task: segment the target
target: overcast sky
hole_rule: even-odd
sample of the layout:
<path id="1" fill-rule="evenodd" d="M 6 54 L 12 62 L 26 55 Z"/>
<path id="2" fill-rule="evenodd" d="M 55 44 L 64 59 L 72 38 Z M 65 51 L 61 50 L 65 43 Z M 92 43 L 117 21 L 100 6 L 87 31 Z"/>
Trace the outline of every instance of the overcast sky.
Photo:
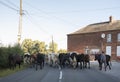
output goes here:
<path id="1" fill-rule="evenodd" d="M 115 20 L 120 20 L 120 0 L 22 0 L 23 2 L 23 9 L 24 13 L 23 18 L 22 24 L 23 22 L 22 29 L 22 40 L 26 38 L 30 38 L 33 40 L 37 40 L 44 41 L 48 44 L 51 40 L 52 35 L 54 40 L 58 45 L 59 49 L 62 48 L 67 49 L 67 34 L 71 33 L 85 26 L 93 23 L 104 22 L 109 20 L 109 16 L 113 16 Z M 0 42 L 5 45 L 12 44 L 14 44 L 16 41 L 17 43 L 18 28 L 19 24 L 19 8 L 20 0 L 0 0 Z"/>

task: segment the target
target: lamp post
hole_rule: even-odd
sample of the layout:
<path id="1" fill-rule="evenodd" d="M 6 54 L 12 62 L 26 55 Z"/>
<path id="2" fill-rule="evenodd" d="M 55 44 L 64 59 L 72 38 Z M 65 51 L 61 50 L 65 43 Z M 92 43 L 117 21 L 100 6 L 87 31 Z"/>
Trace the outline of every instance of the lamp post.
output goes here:
<path id="1" fill-rule="evenodd" d="M 102 38 L 101 43 L 101 49 L 103 52 L 103 41 L 105 38 L 105 33 L 102 33 L 101 36 L 101 40 Z"/>

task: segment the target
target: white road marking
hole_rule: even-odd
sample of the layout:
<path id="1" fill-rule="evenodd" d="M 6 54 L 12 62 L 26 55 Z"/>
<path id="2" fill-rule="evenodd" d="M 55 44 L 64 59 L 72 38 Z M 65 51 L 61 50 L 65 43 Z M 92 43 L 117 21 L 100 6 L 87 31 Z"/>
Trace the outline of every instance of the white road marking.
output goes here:
<path id="1" fill-rule="evenodd" d="M 60 80 L 62 79 L 62 71 L 60 71 L 59 81 Z"/>

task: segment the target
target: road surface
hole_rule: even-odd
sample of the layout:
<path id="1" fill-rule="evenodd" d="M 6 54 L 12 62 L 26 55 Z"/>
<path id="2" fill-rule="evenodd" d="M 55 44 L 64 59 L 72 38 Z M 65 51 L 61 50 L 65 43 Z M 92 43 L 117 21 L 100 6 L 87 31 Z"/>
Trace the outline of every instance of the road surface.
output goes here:
<path id="1" fill-rule="evenodd" d="M 61 70 L 57 68 L 53 68 L 48 66 L 45 66 L 44 69 L 40 70 L 40 69 L 36 71 L 35 68 L 29 68 L 24 70 L 11 75 L 7 76 L 3 78 L 0 78 L 0 82 L 120 82 L 120 78 L 114 76 L 108 73 L 105 73 L 104 69 L 103 71 L 101 71 L 97 69 L 97 65 L 91 64 L 91 69 L 84 69 L 80 70 L 79 68 L 75 69 L 69 68 L 65 68 Z M 113 70 L 108 70 L 111 71 Z"/>

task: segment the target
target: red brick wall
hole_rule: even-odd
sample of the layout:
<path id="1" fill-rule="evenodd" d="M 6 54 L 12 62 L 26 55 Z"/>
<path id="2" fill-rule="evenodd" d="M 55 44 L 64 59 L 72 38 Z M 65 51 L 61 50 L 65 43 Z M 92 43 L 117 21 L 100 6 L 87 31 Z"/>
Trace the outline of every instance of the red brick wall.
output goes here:
<path id="1" fill-rule="evenodd" d="M 68 46 L 67 44 L 68 50 L 69 52 L 74 51 L 80 52 L 84 52 L 84 50 L 86 46 L 91 47 L 92 46 L 96 46 L 100 48 L 101 48 L 101 40 L 100 36 L 101 38 L 100 33 L 88 33 L 86 34 L 78 34 L 72 35 L 68 35 L 68 41 L 67 39 L 68 43 Z"/>
<path id="2" fill-rule="evenodd" d="M 117 34 L 120 33 L 120 30 L 116 30 L 112 31 L 114 30 L 110 31 L 98 32 L 92 33 L 78 34 L 71 34 L 67 35 L 67 48 L 68 52 L 76 51 L 80 53 L 84 52 L 85 47 L 88 46 L 89 48 L 96 47 L 100 49 L 101 49 L 101 41 L 103 41 L 103 50 L 106 51 L 105 48 L 106 50 L 106 46 L 112 46 L 112 50 L 111 54 L 112 52 L 111 56 L 112 54 L 112 59 L 116 59 L 116 53 L 118 44 L 120 47 L 120 42 L 117 41 Z M 101 35 L 102 33 L 109 34 L 109 33 L 112 34 L 112 42 L 108 43 L 106 39 L 106 38 L 102 40 Z"/>

